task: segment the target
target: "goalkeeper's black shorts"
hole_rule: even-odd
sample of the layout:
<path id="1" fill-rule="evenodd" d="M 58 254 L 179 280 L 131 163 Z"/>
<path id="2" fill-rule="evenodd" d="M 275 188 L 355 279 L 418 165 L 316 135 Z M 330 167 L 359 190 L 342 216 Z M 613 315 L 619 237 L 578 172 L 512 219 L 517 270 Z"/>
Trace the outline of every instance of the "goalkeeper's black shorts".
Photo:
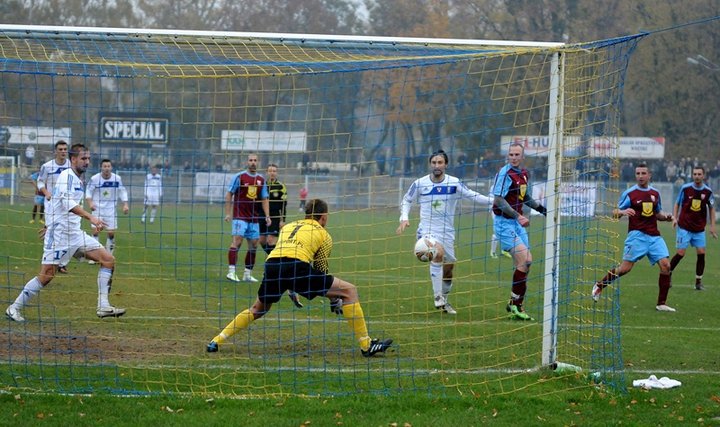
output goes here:
<path id="1" fill-rule="evenodd" d="M 265 264 L 262 282 L 258 290 L 258 299 L 264 303 L 275 303 L 279 301 L 285 291 L 291 290 L 310 300 L 318 296 L 325 296 L 334 281 L 333 276 L 315 268 L 309 263 L 292 258 L 269 258 Z"/>

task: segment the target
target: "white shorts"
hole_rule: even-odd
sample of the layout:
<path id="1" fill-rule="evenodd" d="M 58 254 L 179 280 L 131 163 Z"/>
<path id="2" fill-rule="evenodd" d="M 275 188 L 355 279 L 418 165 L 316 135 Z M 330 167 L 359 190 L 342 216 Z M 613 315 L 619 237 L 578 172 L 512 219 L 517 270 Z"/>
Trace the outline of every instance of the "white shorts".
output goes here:
<path id="1" fill-rule="evenodd" d="M 454 249 L 454 235 L 447 233 L 441 234 L 427 233 L 423 233 L 419 227 L 416 234 L 417 241 L 424 235 L 429 235 L 436 239 L 443 246 L 444 252 L 443 262 L 450 263 L 455 263 L 457 260 L 455 256 Z"/>
<path id="2" fill-rule="evenodd" d="M 145 205 L 159 205 L 160 203 L 160 194 L 155 192 L 147 192 L 145 196 Z"/>
<path id="3" fill-rule="evenodd" d="M 43 256 L 41 262 L 44 265 L 67 265 L 72 257 L 78 249 L 82 249 L 84 253 L 104 247 L 97 240 L 80 229 L 79 231 L 68 233 L 67 231 L 48 234 L 45 235 Z"/>
<path id="4" fill-rule="evenodd" d="M 94 215 L 103 220 L 108 226 L 103 229 L 113 231 L 117 229 L 117 211 L 114 207 L 107 209 L 99 209 L 93 213 Z M 92 224 L 92 228 L 94 229 L 96 225 Z"/>

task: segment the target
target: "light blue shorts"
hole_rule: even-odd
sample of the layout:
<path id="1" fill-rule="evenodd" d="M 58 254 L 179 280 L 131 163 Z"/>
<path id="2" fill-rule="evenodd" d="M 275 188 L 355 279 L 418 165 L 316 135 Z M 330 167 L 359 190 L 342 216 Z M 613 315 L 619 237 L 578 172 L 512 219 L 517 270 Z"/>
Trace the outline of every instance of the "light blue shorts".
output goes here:
<path id="1" fill-rule="evenodd" d="M 43 205 L 45 201 L 45 196 L 41 195 L 36 195 L 34 200 L 34 204 L 37 205 Z"/>
<path id="2" fill-rule="evenodd" d="M 706 237 L 704 231 L 700 232 L 693 232 L 677 227 L 676 234 L 676 249 L 685 249 L 691 246 L 697 248 L 706 248 Z"/>
<path id="3" fill-rule="evenodd" d="M 650 236 L 637 230 L 633 230 L 628 235 L 625 241 L 623 260 L 635 263 L 646 255 L 652 265 L 656 264 L 659 260 L 669 257 L 669 252 L 666 244 L 664 240 L 661 236 Z"/>
<path id="4" fill-rule="evenodd" d="M 499 241 L 502 250 L 509 252 L 519 244 L 523 244 L 526 248 L 530 249 L 528 234 L 526 228 L 522 227 L 516 219 L 505 218 L 496 214 L 494 217 L 494 231 Z"/>
<path id="5" fill-rule="evenodd" d="M 256 240 L 260 238 L 259 223 L 253 223 L 238 219 L 233 219 L 232 224 L 232 236 L 240 236 L 246 239 L 251 240 Z"/>

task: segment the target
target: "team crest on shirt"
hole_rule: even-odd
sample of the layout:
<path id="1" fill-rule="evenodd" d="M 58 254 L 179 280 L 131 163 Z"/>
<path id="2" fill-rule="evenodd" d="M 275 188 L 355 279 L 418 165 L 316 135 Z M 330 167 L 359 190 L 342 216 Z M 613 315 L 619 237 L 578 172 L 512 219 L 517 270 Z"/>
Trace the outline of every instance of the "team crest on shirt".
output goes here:
<path id="1" fill-rule="evenodd" d="M 702 202 L 698 199 L 692 199 L 690 208 L 692 211 L 699 212 L 701 209 Z"/>
<path id="2" fill-rule="evenodd" d="M 651 202 L 642 202 L 642 215 L 646 217 L 649 217 L 653 215 L 653 203 Z"/>
<path id="3" fill-rule="evenodd" d="M 522 184 L 519 186 L 520 194 L 520 199 L 523 200 L 524 200 L 527 190 L 527 184 Z"/>
<path id="4" fill-rule="evenodd" d="M 247 191 L 247 197 L 250 199 L 256 199 L 257 197 L 257 189 L 258 187 L 254 185 L 249 185 Z"/>

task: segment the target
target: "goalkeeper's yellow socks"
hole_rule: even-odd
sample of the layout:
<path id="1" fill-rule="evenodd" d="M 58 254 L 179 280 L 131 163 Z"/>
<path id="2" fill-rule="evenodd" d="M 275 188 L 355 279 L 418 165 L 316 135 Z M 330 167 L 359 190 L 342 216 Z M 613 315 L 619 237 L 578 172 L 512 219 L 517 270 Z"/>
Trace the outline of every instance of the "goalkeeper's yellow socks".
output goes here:
<path id="1" fill-rule="evenodd" d="M 361 349 L 365 351 L 369 349 L 371 341 L 365 321 L 363 310 L 359 302 L 343 305 L 342 309 L 343 315 L 348 322 L 348 323 L 360 345 Z"/>
<path id="2" fill-rule="evenodd" d="M 226 340 L 232 336 L 237 332 L 242 329 L 246 329 L 254 319 L 254 314 L 247 309 L 240 313 L 223 329 L 221 333 L 214 338 L 213 341 L 218 344 L 222 344 L 226 342 Z"/>

